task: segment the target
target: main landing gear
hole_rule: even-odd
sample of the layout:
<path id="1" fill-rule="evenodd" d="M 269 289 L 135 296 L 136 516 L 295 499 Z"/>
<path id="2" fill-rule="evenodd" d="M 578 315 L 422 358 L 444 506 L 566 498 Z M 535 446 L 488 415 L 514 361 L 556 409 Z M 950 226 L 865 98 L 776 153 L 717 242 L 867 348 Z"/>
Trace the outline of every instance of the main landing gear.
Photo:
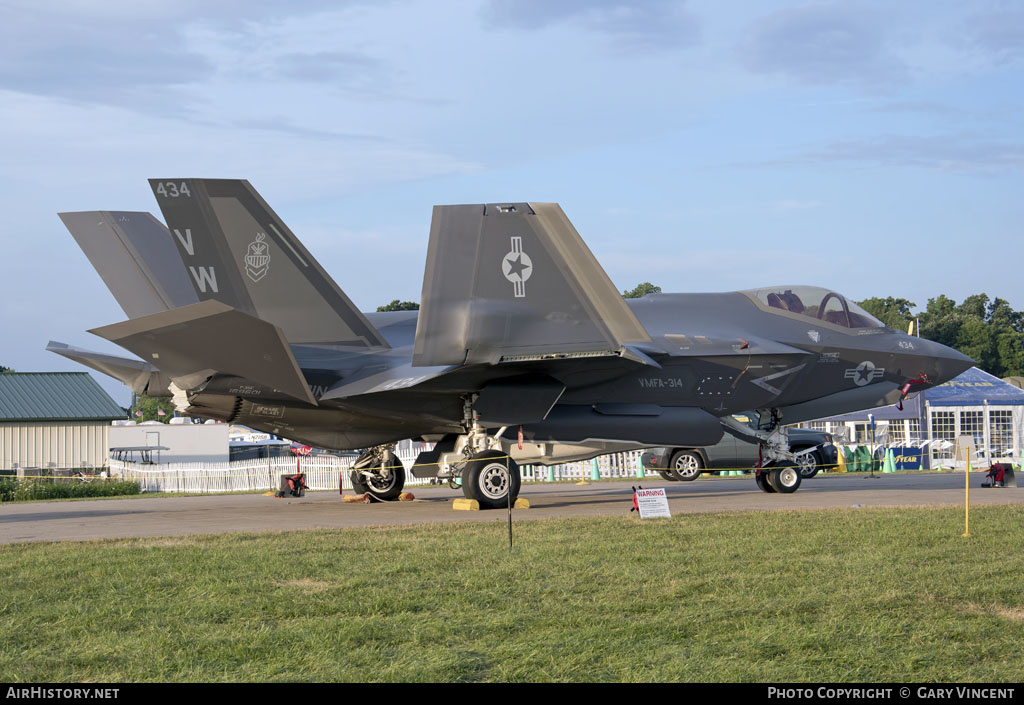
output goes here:
<path id="1" fill-rule="evenodd" d="M 367 494 L 380 501 L 387 501 L 397 499 L 403 490 L 406 478 L 404 466 L 392 450 L 392 446 L 378 446 L 363 452 L 357 459 L 350 474 L 350 479 L 356 494 Z"/>
<path id="2" fill-rule="evenodd" d="M 500 439 L 505 427 L 490 437 L 479 424 L 479 418 L 472 406 L 476 395 L 469 395 L 464 400 L 463 434 L 451 434 L 436 444 L 433 450 L 421 452 L 412 468 L 413 476 L 447 483 L 454 488 L 460 485 L 466 498 L 478 501 L 480 508 L 502 508 L 515 501 L 521 488 L 521 477 L 518 466 L 503 447 Z M 406 478 L 405 469 L 389 445 L 368 449 L 357 459 L 350 476 L 356 493 L 366 493 L 379 500 L 395 500 L 401 494 Z"/>
<path id="3" fill-rule="evenodd" d="M 521 477 L 518 466 L 503 447 L 500 438 L 506 427 L 501 428 L 492 436 L 488 436 L 485 429 L 479 425 L 479 416 L 473 407 L 477 395 L 467 395 L 463 400 L 463 426 L 465 433 L 457 437 L 450 445 L 453 452 L 443 454 L 438 469 L 438 473 L 445 473 L 450 477 L 460 476 L 462 489 L 466 498 L 477 501 L 481 508 L 503 508 L 517 498 L 521 485 Z"/>

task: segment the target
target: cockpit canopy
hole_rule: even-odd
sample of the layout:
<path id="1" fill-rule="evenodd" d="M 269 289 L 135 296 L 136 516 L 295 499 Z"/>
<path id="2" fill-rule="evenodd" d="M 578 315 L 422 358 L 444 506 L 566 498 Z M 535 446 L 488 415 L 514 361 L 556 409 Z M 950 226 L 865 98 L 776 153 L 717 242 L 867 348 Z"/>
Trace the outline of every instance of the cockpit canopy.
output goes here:
<path id="1" fill-rule="evenodd" d="M 753 299 L 763 308 L 773 311 L 785 312 L 848 329 L 873 328 L 885 328 L 884 324 L 856 304 L 839 294 L 820 287 L 800 286 L 782 286 L 761 288 L 742 292 Z"/>

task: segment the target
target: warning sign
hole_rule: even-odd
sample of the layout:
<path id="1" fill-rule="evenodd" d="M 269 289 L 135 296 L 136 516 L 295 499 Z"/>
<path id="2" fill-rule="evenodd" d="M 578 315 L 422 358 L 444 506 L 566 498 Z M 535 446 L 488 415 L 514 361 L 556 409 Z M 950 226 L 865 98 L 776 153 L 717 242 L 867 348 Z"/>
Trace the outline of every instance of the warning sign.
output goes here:
<path id="1" fill-rule="evenodd" d="M 656 489 L 639 489 L 635 491 L 634 499 L 641 518 L 666 517 L 671 517 L 666 492 L 664 488 L 658 488 Z"/>

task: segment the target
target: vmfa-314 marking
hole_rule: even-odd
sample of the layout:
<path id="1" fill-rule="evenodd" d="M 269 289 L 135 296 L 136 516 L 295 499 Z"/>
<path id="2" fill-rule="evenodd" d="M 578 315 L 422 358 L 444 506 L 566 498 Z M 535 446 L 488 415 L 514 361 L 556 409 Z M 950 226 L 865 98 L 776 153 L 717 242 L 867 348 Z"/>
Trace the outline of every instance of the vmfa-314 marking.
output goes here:
<path id="1" fill-rule="evenodd" d="M 150 182 L 168 227 L 146 213 L 110 212 L 67 213 L 60 215 L 130 319 L 91 331 L 133 352 L 139 359 L 119 358 L 52 343 L 50 349 L 120 379 L 140 393 L 171 394 L 184 414 L 239 423 L 324 448 L 365 449 L 354 470 L 355 485 L 383 499 L 398 497 L 406 474 L 392 452 L 392 443 L 410 437 L 437 443 L 411 470 L 416 476 L 461 477 L 465 494 L 487 506 L 501 506 L 520 489 L 517 462 L 552 463 L 645 446 L 696 446 L 716 443 L 725 431 L 763 444 L 764 469 L 756 474 L 763 490 L 793 492 L 800 482 L 783 424 L 891 403 L 955 377 L 972 361 L 947 347 L 892 331 L 834 291 L 792 286 L 713 294 L 666 294 L 625 302 L 558 205 L 528 202 L 434 207 L 420 312 L 361 313 L 246 180 L 164 179 Z M 761 413 L 759 430 L 732 421 L 731 414 L 753 409 Z"/>

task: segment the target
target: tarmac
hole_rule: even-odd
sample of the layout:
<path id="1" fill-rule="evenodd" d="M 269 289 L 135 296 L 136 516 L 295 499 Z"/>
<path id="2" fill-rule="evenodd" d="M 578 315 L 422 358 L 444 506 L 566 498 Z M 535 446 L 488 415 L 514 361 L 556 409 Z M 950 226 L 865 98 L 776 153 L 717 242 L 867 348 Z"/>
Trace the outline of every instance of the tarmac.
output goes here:
<path id="1" fill-rule="evenodd" d="M 10 503 L 0 504 L 0 543 L 95 540 L 99 539 L 354 528 L 466 521 L 507 521 L 507 510 L 453 511 L 452 500 L 463 497 L 462 491 L 443 487 L 411 487 L 415 501 L 365 504 L 344 503 L 335 492 L 312 492 L 301 498 L 280 499 L 256 494 Z M 794 494 L 769 494 L 759 491 L 752 477 L 704 477 L 692 482 L 671 482 L 656 478 L 596 482 L 583 486 L 561 483 L 523 485 L 520 496 L 530 501 L 530 509 L 513 510 L 515 521 L 563 517 L 586 517 L 630 514 L 633 486 L 666 487 L 672 516 L 705 513 L 825 509 L 830 508 L 964 505 L 964 475 L 960 473 L 897 473 L 870 477 L 863 475 L 820 475 L 804 482 Z M 985 472 L 971 473 L 970 505 L 1013 504 L 1024 505 L 1024 488 L 981 489 Z"/>

